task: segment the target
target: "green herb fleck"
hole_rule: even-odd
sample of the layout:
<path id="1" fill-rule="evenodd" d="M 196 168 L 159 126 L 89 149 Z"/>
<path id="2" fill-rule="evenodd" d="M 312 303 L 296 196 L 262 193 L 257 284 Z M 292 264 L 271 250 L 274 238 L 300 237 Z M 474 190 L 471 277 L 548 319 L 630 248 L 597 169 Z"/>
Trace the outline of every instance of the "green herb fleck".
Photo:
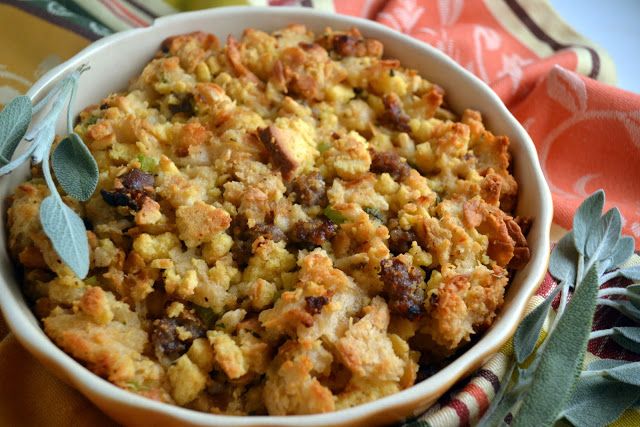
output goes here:
<path id="1" fill-rule="evenodd" d="M 382 214 L 379 209 L 371 207 L 364 207 L 363 210 L 371 217 L 380 221 L 381 221 L 385 220 Z"/>
<path id="2" fill-rule="evenodd" d="M 328 219 L 337 224 L 341 224 L 345 222 L 347 219 L 342 213 L 334 209 L 330 206 L 328 206 L 324 209 L 323 213 Z"/>
<path id="3" fill-rule="evenodd" d="M 94 276 L 87 277 L 84 281 L 85 284 L 91 286 L 96 286 L 98 285 L 97 276 L 94 275 Z"/>
<path id="4" fill-rule="evenodd" d="M 323 153 L 327 151 L 331 148 L 331 144 L 325 141 L 323 141 L 318 144 L 317 148 L 320 153 Z"/>
<path id="5" fill-rule="evenodd" d="M 87 127 L 93 125 L 98 122 L 99 117 L 95 115 L 91 115 L 85 122 L 85 124 Z"/>
<path id="6" fill-rule="evenodd" d="M 208 329 L 212 325 L 217 317 L 211 308 L 208 308 L 197 305 L 194 305 L 193 307 L 196 313 L 207 327 Z"/>
<path id="7" fill-rule="evenodd" d="M 159 162 L 157 159 L 140 154 L 137 158 L 141 165 L 141 169 L 145 172 L 149 173 L 153 173 L 157 172 L 157 167 L 158 169 Z"/>
<path id="8" fill-rule="evenodd" d="M 136 381 L 129 381 L 126 383 L 128 389 L 137 392 L 145 391 L 149 389 L 148 386 L 146 386 Z"/>

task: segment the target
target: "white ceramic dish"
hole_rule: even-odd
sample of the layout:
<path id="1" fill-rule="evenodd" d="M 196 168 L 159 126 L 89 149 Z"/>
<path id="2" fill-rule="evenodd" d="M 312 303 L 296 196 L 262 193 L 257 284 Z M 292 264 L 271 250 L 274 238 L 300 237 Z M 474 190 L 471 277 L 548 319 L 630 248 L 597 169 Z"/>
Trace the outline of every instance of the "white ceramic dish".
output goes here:
<path id="1" fill-rule="evenodd" d="M 181 14 L 159 19 L 152 27 L 127 31 L 100 40 L 42 77 L 28 93 L 33 100 L 41 98 L 62 77 L 83 64 L 88 64 L 92 68 L 81 76 L 74 106 L 75 112 L 90 104 L 95 104 L 111 92 L 124 89 L 130 78 L 138 74 L 151 58 L 163 39 L 171 35 L 200 30 L 214 33 L 223 41 L 229 33 L 239 37 L 243 29 L 250 27 L 270 31 L 292 23 L 301 23 L 318 32 L 328 26 L 339 30 L 357 26 L 365 36 L 384 42 L 386 56 L 398 58 L 404 66 L 415 68 L 426 78 L 444 87 L 452 109 L 473 108 L 482 112 L 488 126 L 494 133 L 508 136 L 512 142 L 511 149 L 515 163 L 515 176 L 520 186 L 518 214 L 534 217 L 534 223 L 528 237 L 532 257 L 526 268 L 518 272 L 508 290 L 505 303 L 493 325 L 475 345 L 445 368 L 426 380 L 396 394 L 356 407 L 331 413 L 306 416 L 268 416 L 238 417 L 205 414 L 147 399 L 120 389 L 90 372 L 56 346 L 43 332 L 24 299 L 11 262 L 5 250 L 0 256 L 0 306 L 8 324 L 22 345 L 62 380 L 79 390 L 107 414 L 119 422 L 128 425 L 173 425 L 178 423 L 191 426 L 227 425 L 232 426 L 303 425 L 380 425 L 419 414 L 451 387 L 454 383 L 480 366 L 512 335 L 523 313 L 526 304 L 545 274 L 549 252 L 549 233 L 552 217 L 551 196 L 539 165 L 534 145 L 527 134 L 488 86 L 440 52 L 425 44 L 370 21 L 300 8 L 241 8 L 236 7 Z M 6 199 L 18 183 L 27 177 L 28 167 L 23 168 L 0 182 L 0 193 L 6 210 Z M 6 248 L 5 214 L 0 237 Z M 64 132 L 62 119 L 58 131 Z"/>

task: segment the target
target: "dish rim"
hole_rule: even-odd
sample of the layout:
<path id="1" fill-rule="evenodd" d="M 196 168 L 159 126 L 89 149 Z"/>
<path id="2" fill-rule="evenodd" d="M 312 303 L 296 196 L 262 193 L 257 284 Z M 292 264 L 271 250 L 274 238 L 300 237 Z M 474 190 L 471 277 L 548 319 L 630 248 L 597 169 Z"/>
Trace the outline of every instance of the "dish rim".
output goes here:
<path id="1" fill-rule="evenodd" d="M 491 328 L 472 346 L 445 367 L 429 378 L 404 390 L 354 407 L 321 414 L 281 416 L 238 416 L 210 414 L 152 400 L 122 389 L 93 373 L 58 347 L 45 335 L 42 327 L 33 325 L 27 314 L 11 303 L 13 299 L 4 272 L 0 274 L 0 307 L 9 327 L 21 344 L 42 361 L 46 359 L 47 369 L 59 377 L 62 370 L 64 378 L 91 400 L 89 390 L 114 403 L 147 411 L 159 412 L 166 416 L 202 425 L 219 424 L 240 426 L 261 425 L 321 425 L 351 422 L 408 405 L 419 406 L 419 402 L 435 390 L 448 389 L 455 383 L 476 369 L 501 347 L 513 334 L 524 313 L 526 304 L 544 278 L 548 261 L 549 235 L 552 219 L 552 206 L 551 194 L 544 178 L 532 140 L 494 92 L 481 80 L 440 51 L 425 43 L 370 20 L 311 9 L 292 7 L 271 7 L 237 6 L 182 13 L 159 18 L 150 27 L 127 30 L 105 37 L 91 44 L 69 59 L 43 75 L 26 94 L 33 100 L 42 95 L 42 91 L 65 73 L 75 68 L 96 51 L 122 39 L 133 38 L 156 29 L 197 16 L 208 15 L 234 15 L 241 11 L 259 14 L 303 15 L 318 15 L 334 20 L 338 26 L 357 26 L 365 35 L 368 29 L 375 29 L 414 47 L 433 57 L 479 87 L 490 103 L 490 107 L 516 133 L 524 146 L 526 153 L 536 162 L 532 166 L 536 173 L 532 187 L 541 190 L 539 195 L 540 205 L 536 219 L 540 232 L 538 247 L 531 260 L 533 264 L 519 293 L 514 297 L 508 313 L 511 321 L 508 328 Z M 540 253 L 546 247 L 547 254 Z"/>

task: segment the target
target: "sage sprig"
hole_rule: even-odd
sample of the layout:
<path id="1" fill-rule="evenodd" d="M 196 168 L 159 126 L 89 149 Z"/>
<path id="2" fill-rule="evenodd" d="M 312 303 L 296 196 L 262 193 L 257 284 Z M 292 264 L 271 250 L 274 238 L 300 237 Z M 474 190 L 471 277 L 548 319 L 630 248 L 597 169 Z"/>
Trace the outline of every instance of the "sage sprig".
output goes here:
<path id="1" fill-rule="evenodd" d="M 0 175 L 5 175 L 13 171 L 30 159 L 32 164 L 42 163 L 43 176 L 51 194 L 44 199 L 39 210 L 40 220 L 44 231 L 61 260 L 80 278 L 85 278 L 89 268 L 89 249 L 85 226 L 81 218 L 63 202 L 51 173 L 51 166 L 58 183 L 68 196 L 81 201 L 87 201 L 94 192 L 97 185 L 99 172 L 96 162 L 79 136 L 73 132 L 71 109 L 80 75 L 89 68 L 83 65 L 61 80 L 44 98 L 33 106 L 28 96 L 20 96 L 11 101 L 0 113 Z M 56 124 L 65 107 L 67 112 L 67 135 L 50 154 L 55 137 Z M 25 141 L 25 147 L 22 153 L 12 160 L 21 141 Z M 34 116 L 47 108 L 39 120 L 32 122 Z"/>
<path id="2" fill-rule="evenodd" d="M 556 423 L 584 426 L 601 426 L 615 421 L 627 408 L 640 403 L 640 363 L 614 360 L 602 360 L 592 363 L 583 371 L 583 361 L 588 341 L 607 336 L 629 351 L 640 352 L 640 327 L 618 327 L 592 332 L 591 327 L 595 310 L 598 305 L 612 307 L 635 322 L 640 322 L 640 285 L 618 286 L 599 289 L 599 286 L 615 278 L 640 280 L 640 267 L 621 267 L 634 253 L 634 239 L 620 235 L 622 223 L 619 211 L 615 208 L 601 214 L 606 200 L 604 192 L 600 190 L 585 200 L 576 212 L 572 230 L 560 240 L 551 254 L 549 272 L 560 282 L 549 296 L 521 322 L 514 336 L 515 361 L 507 370 L 506 381 L 478 425 L 483 427 L 506 425 L 505 418 L 510 413 L 514 416 L 511 426 L 547 426 Z M 544 340 L 535 348 L 552 303 L 559 293 L 560 297 L 556 315 Z"/>

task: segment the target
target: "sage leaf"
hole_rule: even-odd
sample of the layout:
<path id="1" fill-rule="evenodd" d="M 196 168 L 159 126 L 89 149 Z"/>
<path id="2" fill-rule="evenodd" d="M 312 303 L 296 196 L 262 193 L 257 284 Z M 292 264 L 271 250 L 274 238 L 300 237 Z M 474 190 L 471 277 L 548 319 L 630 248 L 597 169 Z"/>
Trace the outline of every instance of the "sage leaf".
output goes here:
<path id="1" fill-rule="evenodd" d="M 592 374 L 599 374 L 616 381 L 620 383 L 628 384 L 636 386 L 640 386 L 640 361 L 630 362 L 622 360 L 608 359 L 601 359 L 593 362 L 589 364 L 588 369 L 583 375 L 587 375 L 588 378 L 596 376 Z"/>
<path id="2" fill-rule="evenodd" d="M 591 362 L 586 368 L 585 372 L 592 371 L 599 371 L 614 368 L 623 364 L 628 363 L 627 361 L 615 359 L 601 359 Z"/>
<path id="3" fill-rule="evenodd" d="M 84 279 L 88 273 L 89 265 L 89 248 L 88 241 L 84 224 L 81 218 L 71 209 L 63 203 L 59 196 L 55 195 L 50 195 L 43 200 L 40 207 L 40 218 L 43 229 L 45 233 L 49 238 L 55 250 L 62 260 L 80 279 Z"/>
<path id="4" fill-rule="evenodd" d="M 575 247 L 573 234 L 570 232 L 563 237 L 554 248 L 550 256 L 549 271 L 556 279 L 567 282 L 573 286 L 575 282 L 577 273 L 578 253 Z"/>
<path id="5" fill-rule="evenodd" d="M 591 259 L 600 260 L 606 259 L 619 240 L 622 225 L 620 212 L 617 208 L 613 208 L 603 215 L 596 226 L 589 235 L 586 244 L 586 256 Z"/>
<path id="6" fill-rule="evenodd" d="M 627 291 L 632 293 L 637 296 L 640 297 L 640 284 L 633 284 L 635 285 L 630 285 L 626 287 Z M 640 298 L 630 298 L 630 301 L 632 305 L 636 308 L 640 310 L 640 301 L 637 300 Z"/>
<path id="7" fill-rule="evenodd" d="M 16 149 L 26 132 L 31 121 L 32 115 L 32 105 L 29 96 L 18 96 L 8 103 L 0 113 L 0 167 L 9 163 Z"/>
<path id="8" fill-rule="evenodd" d="M 59 183 L 66 193 L 78 200 L 85 201 L 89 199 L 94 192 L 98 182 L 99 176 L 99 171 L 95 160 L 84 143 L 77 134 L 71 133 L 68 137 L 62 140 L 58 145 L 52 155 L 52 168 Z"/>
<path id="9" fill-rule="evenodd" d="M 554 330 L 547 339 L 545 350 L 539 358 L 539 364 L 533 375 L 531 386 L 523 398 L 522 405 L 512 427 L 551 425 L 567 401 L 581 369 L 583 359 L 592 325 L 598 288 L 598 279 L 595 266 L 589 269 L 582 282 L 576 289 L 564 313 L 560 318 Z"/>
<path id="10" fill-rule="evenodd" d="M 640 265 L 639 265 L 637 266 L 636 266 L 625 268 L 619 270 L 618 274 L 628 279 L 633 280 L 640 280 Z"/>
<path id="11" fill-rule="evenodd" d="M 605 195 L 603 190 L 598 190 L 586 199 L 585 199 L 577 210 L 573 222 L 573 236 L 576 249 L 583 255 L 585 255 L 585 249 L 588 238 L 591 232 L 595 227 L 599 220 L 604 206 Z"/>
<path id="12" fill-rule="evenodd" d="M 521 364 L 532 354 L 553 300 L 565 284 L 561 284 L 556 287 L 546 299 L 525 317 L 518 327 L 514 336 L 514 340 L 513 344 L 517 362 Z"/>
<path id="13" fill-rule="evenodd" d="M 640 327 L 613 327 L 614 335 L 610 337 L 622 347 L 628 350 L 632 351 L 636 353 L 640 353 Z"/>
<path id="14" fill-rule="evenodd" d="M 640 398 L 640 388 L 629 384 L 622 384 L 604 377 L 592 377 L 588 378 L 580 378 L 565 410 L 560 415 L 575 426 L 586 427 L 599 427 L 608 425 L 618 419 L 624 411 L 633 405 L 636 399 Z"/>
<path id="15" fill-rule="evenodd" d="M 633 238 L 628 236 L 623 236 L 616 244 L 613 249 L 610 256 L 605 260 L 606 270 L 617 267 L 626 261 L 633 255 L 635 247 L 635 242 Z"/>

